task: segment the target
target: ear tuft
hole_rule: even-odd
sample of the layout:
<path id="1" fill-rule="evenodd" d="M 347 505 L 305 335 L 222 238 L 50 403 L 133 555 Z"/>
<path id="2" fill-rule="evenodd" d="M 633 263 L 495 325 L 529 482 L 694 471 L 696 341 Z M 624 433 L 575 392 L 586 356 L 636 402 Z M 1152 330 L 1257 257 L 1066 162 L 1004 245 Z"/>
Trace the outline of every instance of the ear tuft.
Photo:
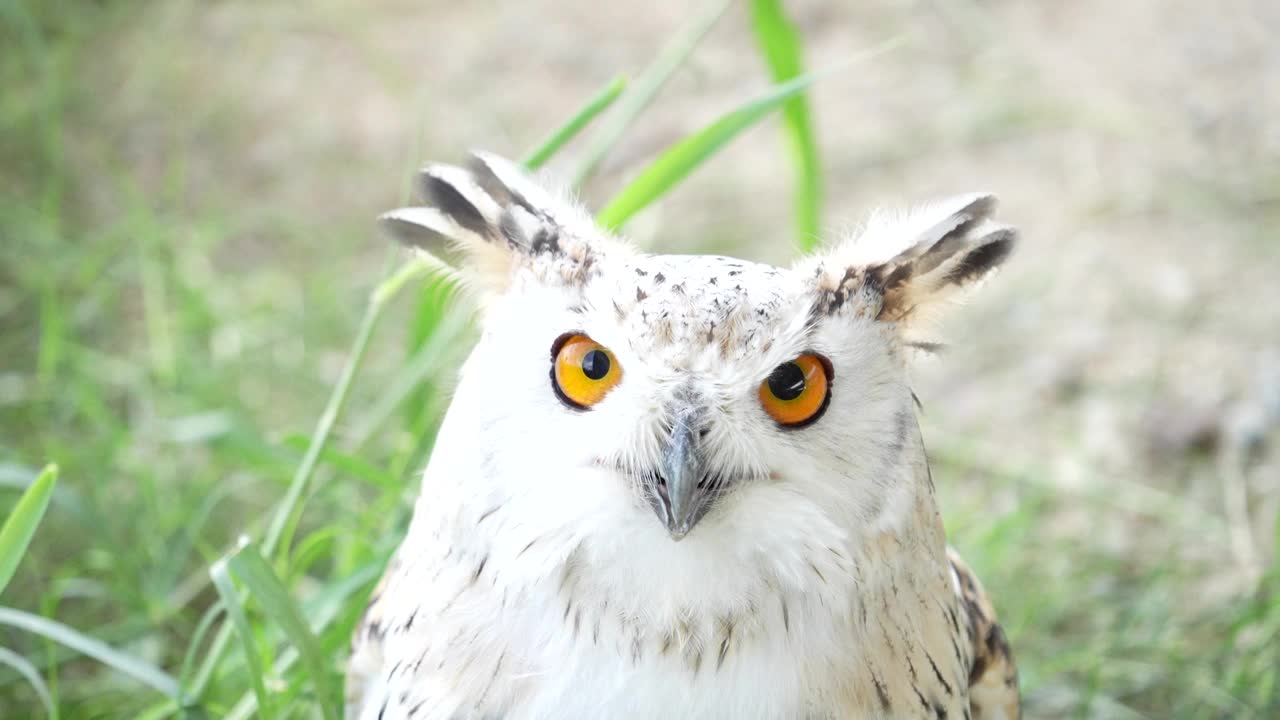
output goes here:
<path id="1" fill-rule="evenodd" d="M 420 193 L 430 206 L 434 206 L 460 226 L 480 236 L 487 235 L 498 221 L 500 213 L 498 202 L 483 189 L 469 172 L 458 167 L 437 164 L 428 166 L 419 175 Z"/>
<path id="2" fill-rule="evenodd" d="M 973 226 L 986 220 L 994 213 L 998 202 L 994 195 L 985 193 L 975 193 L 956 197 L 922 209 L 902 220 L 896 221 L 902 225 L 896 230 L 901 240 L 914 241 L 892 261 L 900 262 L 925 255 L 936 255 L 947 251 L 949 246 L 959 242 L 972 230 Z M 881 223 L 891 229 L 894 223 Z"/>
<path id="3" fill-rule="evenodd" d="M 980 280 L 1000 266 L 1012 253 L 1016 235 L 1012 229 L 1004 228 L 991 233 L 984 239 L 986 243 L 969 250 L 948 272 L 942 283 L 966 285 Z"/>
<path id="4" fill-rule="evenodd" d="M 830 313 L 845 307 L 850 300 L 861 298 L 854 306 L 879 320 L 908 326 L 929 309 L 980 283 L 1009 257 L 1016 242 L 1016 230 L 991 222 L 998 200 L 991 194 L 980 193 L 956 197 L 900 217 L 878 212 L 861 233 L 834 249 L 827 257 L 818 259 L 817 271 L 820 308 Z"/>
<path id="5" fill-rule="evenodd" d="M 459 224 L 449 215 L 434 207 L 407 207 L 384 213 L 378 220 L 380 230 L 400 244 L 429 255 L 437 256 L 449 264 L 456 264 L 464 259 L 463 247 L 485 242 L 478 235 Z"/>
<path id="6" fill-rule="evenodd" d="M 936 219 L 926 224 L 927 229 L 905 250 L 885 263 L 869 268 L 868 276 L 880 285 L 884 300 L 876 318 L 901 323 L 909 322 L 919 312 L 953 298 L 960 292 L 975 286 L 997 269 L 1011 255 L 1017 236 L 1015 229 L 993 223 L 990 218 L 997 204 L 994 196 L 985 194 L 962 197 L 921 212 Z M 910 230 L 913 224 L 909 220 L 903 227 Z"/>
<path id="7" fill-rule="evenodd" d="M 557 200 L 540 187 L 530 181 L 521 168 L 503 157 L 482 151 L 476 151 L 472 153 L 471 167 L 476 179 L 484 189 L 504 205 L 518 205 L 529 213 L 548 212 L 557 204 Z"/>
<path id="8" fill-rule="evenodd" d="M 475 153 L 468 168 L 442 164 L 428 165 L 418 176 L 416 187 L 425 205 L 391 211 L 380 217 L 380 227 L 401 244 L 440 258 L 451 264 L 461 264 L 482 272 L 491 288 L 502 290 L 517 264 L 534 268 L 536 277 L 549 282 L 582 281 L 605 246 L 613 246 L 582 211 L 539 187 L 515 164 L 490 153 Z"/>

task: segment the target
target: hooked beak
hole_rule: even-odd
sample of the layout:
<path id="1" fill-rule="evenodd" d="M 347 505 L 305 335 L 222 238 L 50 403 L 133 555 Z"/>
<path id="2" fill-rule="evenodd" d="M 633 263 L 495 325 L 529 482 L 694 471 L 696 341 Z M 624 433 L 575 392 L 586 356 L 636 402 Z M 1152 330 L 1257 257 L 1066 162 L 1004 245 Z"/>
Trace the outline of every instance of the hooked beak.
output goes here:
<path id="1" fill-rule="evenodd" d="M 678 414 L 659 466 L 660 475 L 656 477 L 651 499 L 655 512 L 664 523 L 674 541 L 680 541 L 699 521 L 709 508 L 712 488 L 698 441 L 698 425 L 694 411 L 686 411 Z"/>

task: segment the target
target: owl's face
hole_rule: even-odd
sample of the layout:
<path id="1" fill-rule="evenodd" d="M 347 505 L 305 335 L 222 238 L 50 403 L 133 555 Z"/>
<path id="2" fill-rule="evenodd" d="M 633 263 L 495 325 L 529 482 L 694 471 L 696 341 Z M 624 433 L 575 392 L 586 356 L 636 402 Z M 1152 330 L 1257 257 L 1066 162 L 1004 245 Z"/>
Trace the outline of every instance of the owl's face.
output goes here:
<path id="1" fill-rule="evenodd" d="M 628 255 L 606 260 L 586 283 L 548 287 L 531 272 L 518 273 L 505 295 L 488 309 L 482 338 L 466 368 L 455 399 L 494 446 L 490 468 L 503 493 L 540 498 L 547 511 L 578 527 L 585 516 L 615 529 L 640 524 L 669 541 L 695 540 L 710 527 L 751 526 L 734 515 L 745 510 L 806 504 L 799 518 L 834 509 L 873 520 L 893 488 L 878 476 L 915 425 L 892 337 L 873 320 L 827 315 L 811 278 L 794 271 L 721 257 Z"/>
<path id="2" fill-rule="evenodd" d="M 849 558 L 834 550 L 870 539 L 906 519 L 924 458 L 902 356 L 920 313 L 984 277 L 1009 255 L 1014 232 L 985 221 L 995 205 L 991 196 L 967 196 L 900 218 L 876 216 L 858 238 L 788 270 L 724 257 L 643 255 L 598 229 L 585 213 L 542 190 L 506 161 L 480 154 L 470 170 L 432 166 L 420 178 L 427 205 L 384 215 L 385 226 L 404 243 L 436 252 L 456 250 L 487 286 L 482 338 L 461 372 L 458 388 L 436 444 L 421 502 L 447 508 L 460 539 L 483 524 L 514 523 L 503 538 L 527 538 L 488 548 L 534 573 L 552 572 L 583 552 L 618 598 L 641 588 L 647 577 L 685 578 L 667 585 L 661 599 L 674 611 L 693 593 L 707 593 L 706 573 L 731 566 L 771 567 L 738 589 L 749 593 L 809 566 L 820 579 L 828 562 L 850 577 Z M 531 562 L 525 553 L 539 545 L 547 563 Z"/>

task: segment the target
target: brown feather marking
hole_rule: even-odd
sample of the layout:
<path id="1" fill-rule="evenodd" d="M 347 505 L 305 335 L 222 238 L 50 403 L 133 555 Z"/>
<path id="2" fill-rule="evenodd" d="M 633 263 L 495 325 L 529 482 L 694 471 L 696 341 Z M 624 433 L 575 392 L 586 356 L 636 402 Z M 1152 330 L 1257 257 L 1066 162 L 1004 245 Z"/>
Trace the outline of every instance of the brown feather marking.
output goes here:
<path id="1" fill-rule="evenodd" d="M 534 539 L 529 541 L 519 552 L 516 557 L 517 559 L 536 544 L 540 538 L 536 536 Z"/>
<path id="2" fill-rule="evenodd" d="M 932 656 L 925 649 L 925 655 L 937 680 L 942 686 L 945 692 L 948 696 L 952 694 L 953 690 L 950 684 L 946 681 Z"/>
<path id="3" fill-rule="evenodd" d="M 398 553 L 391 560 L 379 581 L 371 593 L 368 604 L 352 638 L 351 658 L 344 688 L 345 701 L 348 708 L 360 707 L 365 699 L 365 692 L 370 679 L 370 672 L 379 672 L 383 654 L 383 643 L 387 608 L 384 602 L 384 597 L 393 577 L 400 572 L 401 560 Z"/>
<path id="4" fill-rule="evenodd" d="M 723 638 L 719 648 L 716 669 L 719 670 L 723 664 L 731 646 L 734 629 L 734 622 L 732 618 L 724 618 L 721 622 L 723 630 Z"/>
<path id="5" fill-rule="evenodd" d="M 685 657 L 686 663 L 695 675 L 700 670 L 702 659 L 702 651 L 700 647 L 694 647 L 685 652 Z"/>
<path id="6" fill-rule="evenodd" d="M 505 648 L 499 656 L 488 681 L 475 704 L 476 708 L 483 707 L 488 696 L 497 680 L 501 677 L 503 666 L 507 653 Z"/>
<path id="7" fill-rule="evenodd" d="M 885 713 L 889 713 L 892 707 L 891 701 L 884 681 L 873 673 L 872 678 L 881 708 Z"/>
<path id="8" fill-rule="evenodd" d="M 824 584 L 826 584 L 826 578 L 816 565 L 810 560 L 809 565 L 811 569 Z"/>
<path id="9" fill-rule="evenodd" d="M 1020 697 L 1014 656 L 988 597 L 973 573 L 953 549 L 948 548 L 948 558 L 958 581 L 959 597 L 963 610 L 962 617 L 973 653 L 969 671 L 970 707 L 974 720 L 981 720 L 992 717 L 986 710 L 997 710 L 1004 714 L 995 716 L 1016 720 L 1021 717 Z"/>
<path id="10" fill-rule="evenodd" d="M 489 557 L 487 552 L 477 565 L 477 566 L 471 578 L 470 583 L 472 586 L 476 583 L 483 572 Z"/>

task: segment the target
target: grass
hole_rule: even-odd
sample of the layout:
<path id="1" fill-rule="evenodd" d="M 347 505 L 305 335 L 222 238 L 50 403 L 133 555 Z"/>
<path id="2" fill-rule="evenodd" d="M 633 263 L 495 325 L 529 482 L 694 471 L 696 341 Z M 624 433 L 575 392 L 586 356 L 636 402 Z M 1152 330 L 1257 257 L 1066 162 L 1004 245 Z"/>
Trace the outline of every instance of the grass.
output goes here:
<path id="1" fill-rule="evenodd" d="M 322 717 L 335 715 L 345 648 L 366 597 L 407 523 L 416 472 L 430 452 L 452 376 L 471 339 L 470 309 L 449 278 L 387 250 L 368 251 L 372 213 L 312 217 L 301 208 L 254 207 L 252 194 L 226 195 L 196 182 L 191 155 L 166 155 L 145 181 L 129 169 L 142 163 L 124 137 L 101 128 L 104 78 L 94 73 L 103 40 L 154 10 L 152 4 L 20 3 L 0 5 L 0 243 L 0 517 L 0 570 L 20 561 L 0 600 L 0 717 Z M 1273 568 L 1250 586 L 1204 592 L 1218 535 L 1210 520 L 1179 499 L 1115 478 L 1066 493 L 1037 462 L 929 428 L 951 536 L 993 590 L 1020 657 L 1029 713 L 1041 717 L 1272 717 L 1280 715 L 1280 575 Z M 799 36 L 777 3 L 752 4 L 755 35 L 776 86 L 660 152 L 601 212 L 606 223 L 619 225 L 670 190 L 745 128 L 781 108 L 793 167 L 797 245 L 811 244 L 821 220 L 821 172 L 805 98 Z M 577 176 L 585 182 L 645 108 L 661 108 L 660 86 L 687 63 L 726 5 L 717 2 L 695 17 L 634 83 L 612 82 L 524 156 L 535 165 L 582 144 Z M 1084 542 L 1069 526 L 1081 513 L 1100 526 L 1123 528 L 1131 543 Z M 200 127 L 225 148 L 249 144 L 232 119 Z M 1045 427 L 1070 445 L 1069 429 Z M 425 158 L 406 151 L 405 170 Z M 246 240 L 270 237 L 267 250 Z"/>
<path id="2" fill-rule="evenodd" d="M 822 227 L 822 179 L 818 147 L 812 126 L 807 98 L 802 94 L 790 97 L 783 109 L 788 142 L 796 172 L 795 206 L 796 238 L 799 249 L 804 252 L 813 249 L 818 241 Z M 781 0 L 752 0 L 751 7 L 754 29 L 761 52 L 768 64 L 775 82 L 782 83 L 803 75 L 803 48 L 799 32 L 787 17 Z"/>
<path id="3" fill-rule="evenodd" d="M 705 128 L 688 136 L 664 152 L 647 166 L 622 190 L 609 201 L 597 214 L 597 220 L 605 229 L 616 230 L 622 227 L 626 221 L 662 196 L 741 132 L 755 124 L 772 111 L 803 92 L 814 80 L 813 76 L 805 75 L 796 77 L 773 88 L 765 94 L 728 113 Z"/>
<path id="4" fill-rule="evenodd" d="M 48 507 L 57 478 L 57 465 L 48 465 L 40 472 L 28 488 L 23 492 L 0 528 L 0 594 L 9 583 Z"/>

